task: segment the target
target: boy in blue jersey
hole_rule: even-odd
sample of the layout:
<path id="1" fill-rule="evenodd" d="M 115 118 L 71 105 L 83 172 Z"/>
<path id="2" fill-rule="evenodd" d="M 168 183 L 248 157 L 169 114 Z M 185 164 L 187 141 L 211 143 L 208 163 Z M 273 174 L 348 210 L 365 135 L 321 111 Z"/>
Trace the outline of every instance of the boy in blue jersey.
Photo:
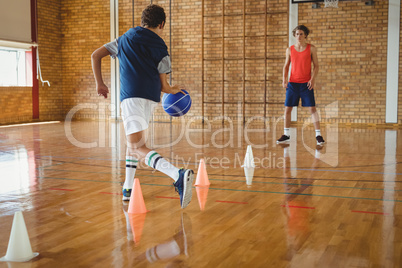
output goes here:
<path id="1" fill-rule="evenodd" d="M 172 86 L 167 82 L 167 76 L 171 71 L 171 64 L 166 44 L 160 36 L 163 32 L 166 16 L 163 8 L 157 5 L 151 4 L 143 10 L 141 20 L 141 27 L 132 28 L 117 39 L 95 50 L 92 55 L 92 67 L 96 82 L 97 95 L 107 98 L 109 91 L 102 78 L 101 67 L 101 59 L 107 56 L 118 57 L 120 66 L 120 92 L 121 109 L 125 132 L 127 138 L 126 171 L 125 181 L 123 187 L 123 200 L 129 200 L 138 161 L 144 158 L 147 165 L 170 176 L 175 181 L 174 185 L 180 196 L 181 207 L 185 208 L 191 200 L 192 192 L 193 171 L 189 169 L 180 169 L 174 166 L 156 152 L 148 148 L 145 143 L 145 131 L 148 127 L 149 121 L 154 109 L 160 100 L 161 92 L 174 94 L 182 92 L 178 85 Z"/>

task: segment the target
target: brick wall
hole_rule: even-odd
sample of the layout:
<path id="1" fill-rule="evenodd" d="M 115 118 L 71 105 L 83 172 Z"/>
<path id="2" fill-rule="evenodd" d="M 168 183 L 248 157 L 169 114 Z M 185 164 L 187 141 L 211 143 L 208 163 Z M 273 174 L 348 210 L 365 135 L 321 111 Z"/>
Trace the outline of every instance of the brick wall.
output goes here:
<path id="1" fill-rule="evenodd" d="M 334 102 L 338 101 L 339 113 L 337 119 L 325 119 L 325 113 L 322 113 L 323 121 L 332 121 L 337 120 L 341 123 L 372 123 L 377 124 L 385 122 L 386 67 L 387 51 L 388 1 L 375 1 L 375 6 L 366 6 L 364 1 L 340 2 L 337 8 L 328 8 L 312 9 L 310 4 L 299 5 L 299 23 L 310 27 L 311 33 L 308 40 L 318 48 L 318 55 L 320 67 L 320 71 L 317 81 L 316 99 L 318 108 L 322 108 Z M 301 121 L 309 117 L 308 110 L 302 109 L 298 116 Z"/>
<path id="2" fill-rule="evenodd" d="M 184 6 L 182 2 L 172 1 L 171 9 L 168 1 L 153 1 L 154 4 L 161 5 L 165 10 L 167 16 L 167 20 L 162 38 L 163 38 L 168 47 L 172 62 L 173 73 L 171 74 L 172 84 L 177 84 L 182 85 L 189 90 L 193 100 L 193 104 L 192 108 L 188 114 L 189 116 L 196 115 L 200 109 L 200 104 L 197 100 L 201 94 L 200 91 L 200 48 L 200 37 L 201 29 L 199 26 L 201 12 L 200 5 L 200 1 L 186 1 Z M 129 28 L 133 26 L 133 15 L 132 1 L 128 0 L 124 0 L 119 3 L 119 24 L 120 34 L 126 32 Z M 135 1 L 134 12 L 134 26 L 139 26 L 141 21 L 141 15 L 142 11 L 151 1 Z M 163 110 L 160 105 L 155 110 L 154 119 L 160 121 L 167 121 L 171 119 Z M 172 10 L 172 19 L 170 22 L 170 13 Z"/>
<path id="3" fill-rule="evenodd" d="M 243 114 L 243 100 L 246 119 L 253 116 L 271 116 L 278 113 L 282 114 L 282 92 L 278 93 L 278 87 L 275 87 L 274 82 L 280 80 L 284 56 L 283 52 L 287 45 L 287 0 L 268 1 L 266 7 L 266 1 L 256 0 L 244 2 L 240 0 L 226 1 L 219 1 L 205 0 L 204 5 L 204 40 L 202 40 L 202 33 L 197 27 L 199 37 L 195 36 L 192 44 L 187 45 L 194 49 L 201 48 L 201 42 L 204 42 L 204 53 L 198 52 L 199 65 L 198 76 L 202 74 L 202 63 L 204 68 L 204 100 L 208 103 L 204 105 L 205 116 L 211 119 L 217 116 L 225 115 L 235 119 Z M 202 113 L 201 95 L 202 87 L 202 82 L 200 77 L 199 93 L 195 96 L 197 102 L 193 105 L 192 112 L 198 115 Z M 199 20 L 195 25 L 200 25 L 201 12 L 198 13 Z M 264 98 L 267 102 L 265 115 L 264 111 Z M 201 9 L 200 2 L 199 0 L 197 8 Z M 268 11 L 268 15 L 264 14 L 264 10 Z M 193 68 L 198 65 L 192 64 Z M 187 66 L 184 71 L 188 70 Z"/>
<path id="4" fill-rule="evenodd" d="M 93 51 L 110 40 L 110 6 L 109 1 L 95 0 L 70 0 L 68 1 L 62 1 L 61 16 L 62 28 L 62 49 L 61 49 L 63 73 L 63 111 L 65 115 L 73 108 L 82 104 L 84 109 L 80 109 L 75 115 L 76 118 L 87 119 L 96 119 L 100 117 L 104 117 L 108 113 L 108 109 L 100 109 L 110 103 L 110 98 L 105 100 L 97 95 L 95 89 L 95 84 L 91 66 L 91 55 Z M 107 85 L 110 85 L 110 58 L 108 57 L 102 61 L 102 68 L 104 80 Z"/>
<path id="5" fill-rule="evenodd" d="M 38 50 L 42 75 L 43 80 L 48 80 L 50 83 L 50 87 L 46 84 L 42 84 L 39 80 L 39 120 L 62 120 L 64 117 L 63 104 L 64 106 L 63 93 L 63 77 L 62 54 L 62 37 L 63 35 L 61 27 L 61 0 L 38 0 L 37 4 L 38 16 Z"/>
<path id="6" fill-rule="evenodd" d="M 170 50 L 173 71 L 171 75 L 172 84 L 176 84 L 181 85 L 189 91 L 193 102 L 192 107 L 188 114 L 190 116 L 194 116 L 198 115 L 200 110 L 201 82 L 201 76 L 200 72 L 201 68 L 200 54 L 201 46 L 201 30 L 200 25 L 201 17 L 201 1 L 190 0 L 186 1 L 172 1 L 171 14 L 169 8 L 169 0 L 153 2 L 164 7 L 168 17 L 168 19 L 164 35 L 164 39 Z M 158 108 L 156 115 L 156 120 L 169 120 L 162 108 Z M 171 30 L 170 27 L 170 17 L 171 19 Z"/>
<path id="7" fill-rule="evenodd" d="M 32 117 L 32 87 L 0 87 L 1 104 L 0 107 L 0 123 L 3 124 L 16 123 L 23 122 L 27 122 L 31 121 Z"/>
<path id="8" fill-rule="evenodd" d="M 246 117 L 264 115 L 264 105 L 260 102 L 267 101 L 266 114 L 267 118 L 280 117 L 283 113 L 284 91 L 281 87 L 282 70 L 288 39 L 288 0 L 268 0 L 267 30 L 268 36 L 264 38 L 265 24 L 265 14 L 259 13 L 265 9 L 265 0 L 246 0 L 246 23 L 243 25 L 243 0 L 224 0 L 225 27 L 222 27 L 222 0 L 205 0 L 204 47 L 204 85 L 205 101 L 212 102 L 204 105 L 205 115 L 211 118 L 222 115 L 222 98 L 228 103 L 224 105 L 224 115 L 235 117 L 240 114 L 238 102 L 258 102 L 259 104 L 245 104 Z M 338 9 L 323 8 L 311 9 L 311 3 L 299 4 L 299 23 L 307 25 L 311 30 L 309 41 L 317 47 L 320 66 L 316 92 L 317 108 L 321 109 L 322 122 L 381 124 L 385 123 L 385 109 L 388 1 L 375 1 L 375 6 L 366 6 L 363 1 L 340 2 Z M 95 85 L 91 67 L 91 53 L 110 39 L 110 12 L 109 1 L 93 0 L 78 1 L 38 0 L 38 28 L 39 50 L 43 78 L 50 81 L 51 87 L 40 84 L 40 120 L 63 119 L 73 107 L 84 104 L 76 114 L 77 118 L 97 119 L 110 113 L 107 108 L 99 111 L 98 107 L 106 107 L 111 99 L 104 100 L 95 94 Z M 202 57 L 201 0 L 172 1 L 172 15 L 169 9 L 169 1 L 152 1 L 164 6 L 168 19 L 163 38 L 171 50 L 173 72 L 172 83 L 183 85 L 190 91 L 193 101 L 189 116 L 200 115 L 202 110 Z M 24 105 L 21 109 L 16 102 L 8 101 L 7 108 L 19 112 L 15 113 L 4 112 L 0 117 L 0 123 L 15 121 L 29 121 L 33 105 Z M 119 4 L 120 35 L 132 26 L 132 0 L 122 0 Z M 140 25 L 141 10 L 150 2 L 135 0 L 134 26 Z M 105 82 L 110 86 L 110 58 L 105 58 L 102 65 Z M 334 102 L 338 104 L 338 116 L 330 119 L 324 108 Z M 32 96 L 27 89 L 18 89 L 13 95 L 17 100 Z M 155 120 L 170 120 L 159 106 L 155 114 Z M 299 109 L 298 121 L 302 122 L 310 117 L 306 109 Z M 243 27 L 245 31 L 245 62 L 243 62 Z M 223 44 L 225 48 L 225 62 L 221 61 Z M 402 123 L 402 109 L 398 109 L 399 123 Z M 243 75 L 246 80 L 244 84 L 245 93 L 243 97 Z M 172 18 L 172 30 L 169 24 L 170 14 Z M 222 29 L 226 38 L 222 40 Z M 401 93 L 399 99 L 401 105 L 402 98 Z M 7 98 L 2 94 L 1 99 Z"/>
<path id="9" fill-rule="evenodd" d="M 38 26 L 38 49 L 43 80 L 50 80 L 51 87 L 39 82 L 39 120 L 60 120 L 64 118 L 63 105 L 63 94 L 61 48 L 62 40 L 60 11 L 61 13 L 61 0 L 38 0 L 37 4 Z M 0 96 L 2 113 L 0 113 L 0 124 L 35 121 L 32 118 L 32 87 L 13 87 L 7 88 L 1 87 L 0 91 L 3 92 Z"/>

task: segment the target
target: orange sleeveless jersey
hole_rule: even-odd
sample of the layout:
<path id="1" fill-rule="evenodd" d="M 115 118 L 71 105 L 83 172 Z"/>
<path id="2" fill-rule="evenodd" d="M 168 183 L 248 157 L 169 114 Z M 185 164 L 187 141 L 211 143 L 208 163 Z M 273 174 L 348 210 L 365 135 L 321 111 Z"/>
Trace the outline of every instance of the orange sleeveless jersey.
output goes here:
<path id="1" fill-rule="evenodd" d="M 307 46 L 305 50 L 301 52 L 296 51 L 294 47 L 294 45 L 290 47 L 291 51 L 291 73 L 290 77 L 289 82 L 300 83 L 307 83 L 311 78 L 311 59 L 310 44 L 307 44 Z"/>

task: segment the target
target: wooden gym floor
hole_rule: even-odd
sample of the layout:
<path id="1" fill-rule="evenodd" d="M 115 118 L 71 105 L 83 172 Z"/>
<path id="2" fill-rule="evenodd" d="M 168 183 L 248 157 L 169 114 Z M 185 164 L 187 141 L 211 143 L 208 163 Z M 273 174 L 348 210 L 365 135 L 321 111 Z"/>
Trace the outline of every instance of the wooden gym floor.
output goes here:
<path id="1" fill-rule="evenodd" d="M 170 178 L 141 164 L 135 177 L 139 178 L 146 207 L 150 212 L 143 214 L 127 214 L 128 203 L 121 200 L 121 183 L 124 179 L 125 167 L 125 140 L 121 124 L 109 122 L 74 122 L 70 125 L 56 122 L 48 124 L 0 127 L 0 257 L 6 255 L 14 213 L 22 210 L 33 251 L 40 255 L 26 263 L 0 262 L 0 267 L 402 267 L 402 202 L 401 131 L 385 129 L 338 128 L 336 124 L 322 127 L 322 132 L 328 143 L 322 148 L 316 148 L 313 128 L 292 127 L 292 141 L 288 147 L 276 145 L 275 141 L 282 133 L 282 126 L 268 125 L 265 132 L 245 132 L 242 127 L 234 126 L 232 131 L 224 130 L 221 125 L 212 125 L 203 129 L 190 125 L 155 123 L 151 125 L 147 143 L 176 165 L 192 168 L 197 173 L 200 159 L 205 158 L 210 187 L 194 188 L 192 203 L 182 211 Z M 247 181 L 242 166 L 246 148 L 251 143 L 256 167 L 252 181 Z"/>

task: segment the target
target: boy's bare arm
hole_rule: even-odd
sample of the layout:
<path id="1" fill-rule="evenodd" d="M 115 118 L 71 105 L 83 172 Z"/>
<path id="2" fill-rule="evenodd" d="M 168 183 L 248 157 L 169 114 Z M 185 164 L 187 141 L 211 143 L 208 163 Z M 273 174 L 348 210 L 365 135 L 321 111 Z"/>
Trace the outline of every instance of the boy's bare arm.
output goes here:
<path id="1" fill-rule="evenodd" d="M 108 95 L 109 91 L 108 87 L 104 84 L 102 76 L 101 68 L 101 64 L 102 58 L 103 58 L 110 55 L 110 52 L 103 46 L 94 51 L 91 56 L 92 67 L 96 83 L 96 89 L 99 96 L 104 96 L 102 97 L 107 98 L 107 93 Z"/>
<path id="2" fill-rule="evenodd" d="M 311 45 L 311 54 L 313 65 L 314 66 L 313 69 L 312 75 L 310 80 L 308 83 L 308 87 L 310 90 L 315 88 L 315 79 L 317 76 L 319 70 L 319 66 L 317 53 L 317 49 L 315 46 Z"/>
<path id="3" fill-rule="evenodd" d="M 286 53 L 286 58 L 285 63 L 283 69 L 283 73 L 282 86 L 283 88 L 287 88 L 288 79 L 288 75 L 291 58 L 290 60 L 290 48 L 287 48 Z"/>
<path id="4" fill-rule="evenodd" d="M 180 92 L 184 94 L 186 94 L 181 90 L 183 89 L 179 86 L 178 85 L 170 86 L 168 82 L 167 81 L 167 75 L 166 73 L 162 73 L 161 75 L 160 73 L 161 87 L 161 91 L 165 93 L 174 94 Z"/>

